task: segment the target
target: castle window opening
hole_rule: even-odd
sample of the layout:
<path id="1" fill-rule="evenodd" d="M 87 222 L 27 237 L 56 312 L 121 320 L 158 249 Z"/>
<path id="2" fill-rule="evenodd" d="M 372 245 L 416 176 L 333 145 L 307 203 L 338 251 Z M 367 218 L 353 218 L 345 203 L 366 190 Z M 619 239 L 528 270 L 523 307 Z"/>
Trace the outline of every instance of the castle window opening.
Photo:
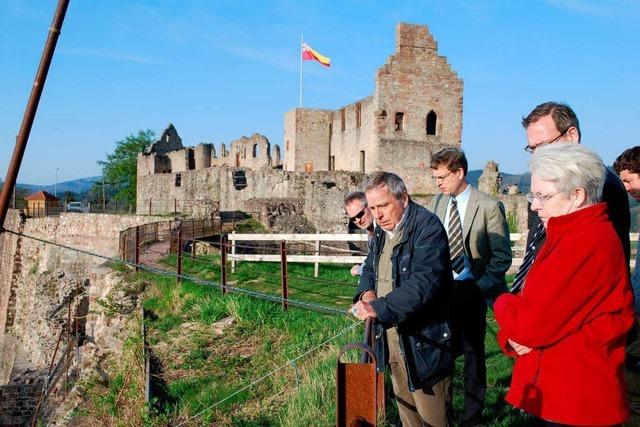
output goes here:
<path id="1" fill-rule="evenodd" d="M 177 173 L 175 177 L 175 187 L 181 187 L 181 174 L 179 173 Z"/>
<path id="2" fill-rule="evenodd" d="M 244 147 L 243 152 L 243 159 L 246 159 L 246 147 Z"/>
<path id="3" fill-rule="evenodd" d="M 286 151 L 289 151 L 289 140 L 286 140 Z"/>
<path id="4" fill-rule="evenodd" d="M 254 144 L 253 147 L 252 154 L 254 158 L 258 157 L 259 153 L 259 149 L 258 144 Z"/>
<path id="5" fill-rule="evenodd" d="M 397 112 L 395 115 L 395 131 L 401 132 L 403 129 L 404 113 L 402 112 Z"/>
<path id="6" fill-rule="evenodd" d="M 426 121 L 426 134 L 429 135 L 436 135 L 436 131 L 437 117 L 436 113 L 432 110 L 427 114 Z"/>
<path id="7" fill-rule="evenodd" d="M 356 104 L 356 128 L 360 128 L 361 126 L 361 103 L 359 102 L 357 103 Z"/>
<path id="8" fill-rule="evenodd" d="M 341 118 L 341 131 L 343 131 L 344 132 L 346 128 L 345 115 L 345 110 L 344 108 L 340 110 Z"/>

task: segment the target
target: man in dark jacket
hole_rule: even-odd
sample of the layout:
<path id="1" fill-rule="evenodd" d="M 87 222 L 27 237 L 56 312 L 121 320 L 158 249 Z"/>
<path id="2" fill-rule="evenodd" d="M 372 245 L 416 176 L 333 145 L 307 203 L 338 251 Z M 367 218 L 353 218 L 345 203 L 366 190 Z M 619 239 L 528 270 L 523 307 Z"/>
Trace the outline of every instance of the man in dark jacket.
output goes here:
<path id="1" fill-rule="evenodd" d="M 453 365 L 453 356 L 451 351 L 450 306 L 452 294 L 452 275 L 446 231 L 435 215 L 409 200 L 405 184 L 397 175 L 386 172 L 374 172 L 367 177 L 364 187 L 369 207 L 376 221 L 375 238 L 365 263 L 351 311 L 358 319 L 376 318 L 376 353 L 382 370 L 386 361 L 391 369 L 393 386 L 403 426 L 445 426 L 449 424 L 447 411 Z"/>

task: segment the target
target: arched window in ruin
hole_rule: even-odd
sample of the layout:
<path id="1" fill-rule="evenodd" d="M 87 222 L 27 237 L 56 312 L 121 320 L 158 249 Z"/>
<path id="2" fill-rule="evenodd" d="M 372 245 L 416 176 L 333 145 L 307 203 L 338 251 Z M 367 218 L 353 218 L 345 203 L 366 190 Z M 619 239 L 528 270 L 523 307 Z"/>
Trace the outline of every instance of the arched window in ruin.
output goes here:
<path id="1" fill-rule="evenodd" d="M 436 113 L 432 110 L 427 114 L 426 121 L 426 134 L 429 135 L 436 135 L 436 131 L 437 117 Z"/>
<path id="2" fill-rule="evenodd" d="M 246 147 L 244 147 L 243 152 L 243 159 L 246 159 Z"/>
<path id="3" fill-rule="evenodd" d="M 257 143 L 253 145 L 252 154 L 255 159 L 258 156 L 259 152 L 259 148 Z"/>

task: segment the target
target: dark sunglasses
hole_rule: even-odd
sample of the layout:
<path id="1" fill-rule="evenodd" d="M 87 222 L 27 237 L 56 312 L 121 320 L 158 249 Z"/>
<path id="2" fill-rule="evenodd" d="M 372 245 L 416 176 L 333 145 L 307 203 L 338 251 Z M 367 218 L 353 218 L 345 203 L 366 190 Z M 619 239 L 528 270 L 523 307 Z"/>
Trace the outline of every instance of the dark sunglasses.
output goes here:
<path id="1" fill-rule="evenodd" d="M 363 217 L 365 214 L 366 207 L 365 206 L 359 213 L 352 217 L 349 217 L 349 220 L 352 222 L 354 222 L 359 219 Z"/>

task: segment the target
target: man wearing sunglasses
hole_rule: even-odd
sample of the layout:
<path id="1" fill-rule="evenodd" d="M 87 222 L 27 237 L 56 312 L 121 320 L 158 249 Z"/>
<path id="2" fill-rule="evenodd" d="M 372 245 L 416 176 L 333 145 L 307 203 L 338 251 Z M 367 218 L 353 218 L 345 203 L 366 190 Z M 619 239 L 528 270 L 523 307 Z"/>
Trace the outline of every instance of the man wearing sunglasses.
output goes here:
<path id="1" fill-rule="evenodd" d="M 523 148 L 529 153 L 533 153 L 537 147 L 558 142 L 564 142 L 581 143 L 581 133 L 578 118 L 569 105 L 553 102 L 547 102 L 537 106 L 527 116 L 522 118 L 522 124 L 525 129 L 527 138 L 527 145 Z M 602 200 L 608 204 L 608 214 L 621 241 L 628 263 L 630 251 L 629 235 L 630 223 L 629 203 L 623 184 L 617 176 L 607 169 L 606 179 L 603 189 Z M 546 236 L 536 212 L 529 210 L 528 223 L 529 230 L 524 261 L 517 274 L 511 290 L 513 292 L 519 292 L 526 280 L 526 274 L 535 260 L 535 256 L 544 243 Z"/>
<path id="2" fill-rule="evenodd" d="M 344 207 L 350 223 L 349 228 L 351 232 L 353 226 L 366 231 L 368 236 L 369 244 L 374 236 L 374 222 L 372 214 L 367 204 L 367 201 L 365 193 L 361 191 L 354 191 L 349 193 L 344 199 Z M 352 276 L 360 275 L 362 270 L 362 265 L 354 265 L 351 270 Z"/>

